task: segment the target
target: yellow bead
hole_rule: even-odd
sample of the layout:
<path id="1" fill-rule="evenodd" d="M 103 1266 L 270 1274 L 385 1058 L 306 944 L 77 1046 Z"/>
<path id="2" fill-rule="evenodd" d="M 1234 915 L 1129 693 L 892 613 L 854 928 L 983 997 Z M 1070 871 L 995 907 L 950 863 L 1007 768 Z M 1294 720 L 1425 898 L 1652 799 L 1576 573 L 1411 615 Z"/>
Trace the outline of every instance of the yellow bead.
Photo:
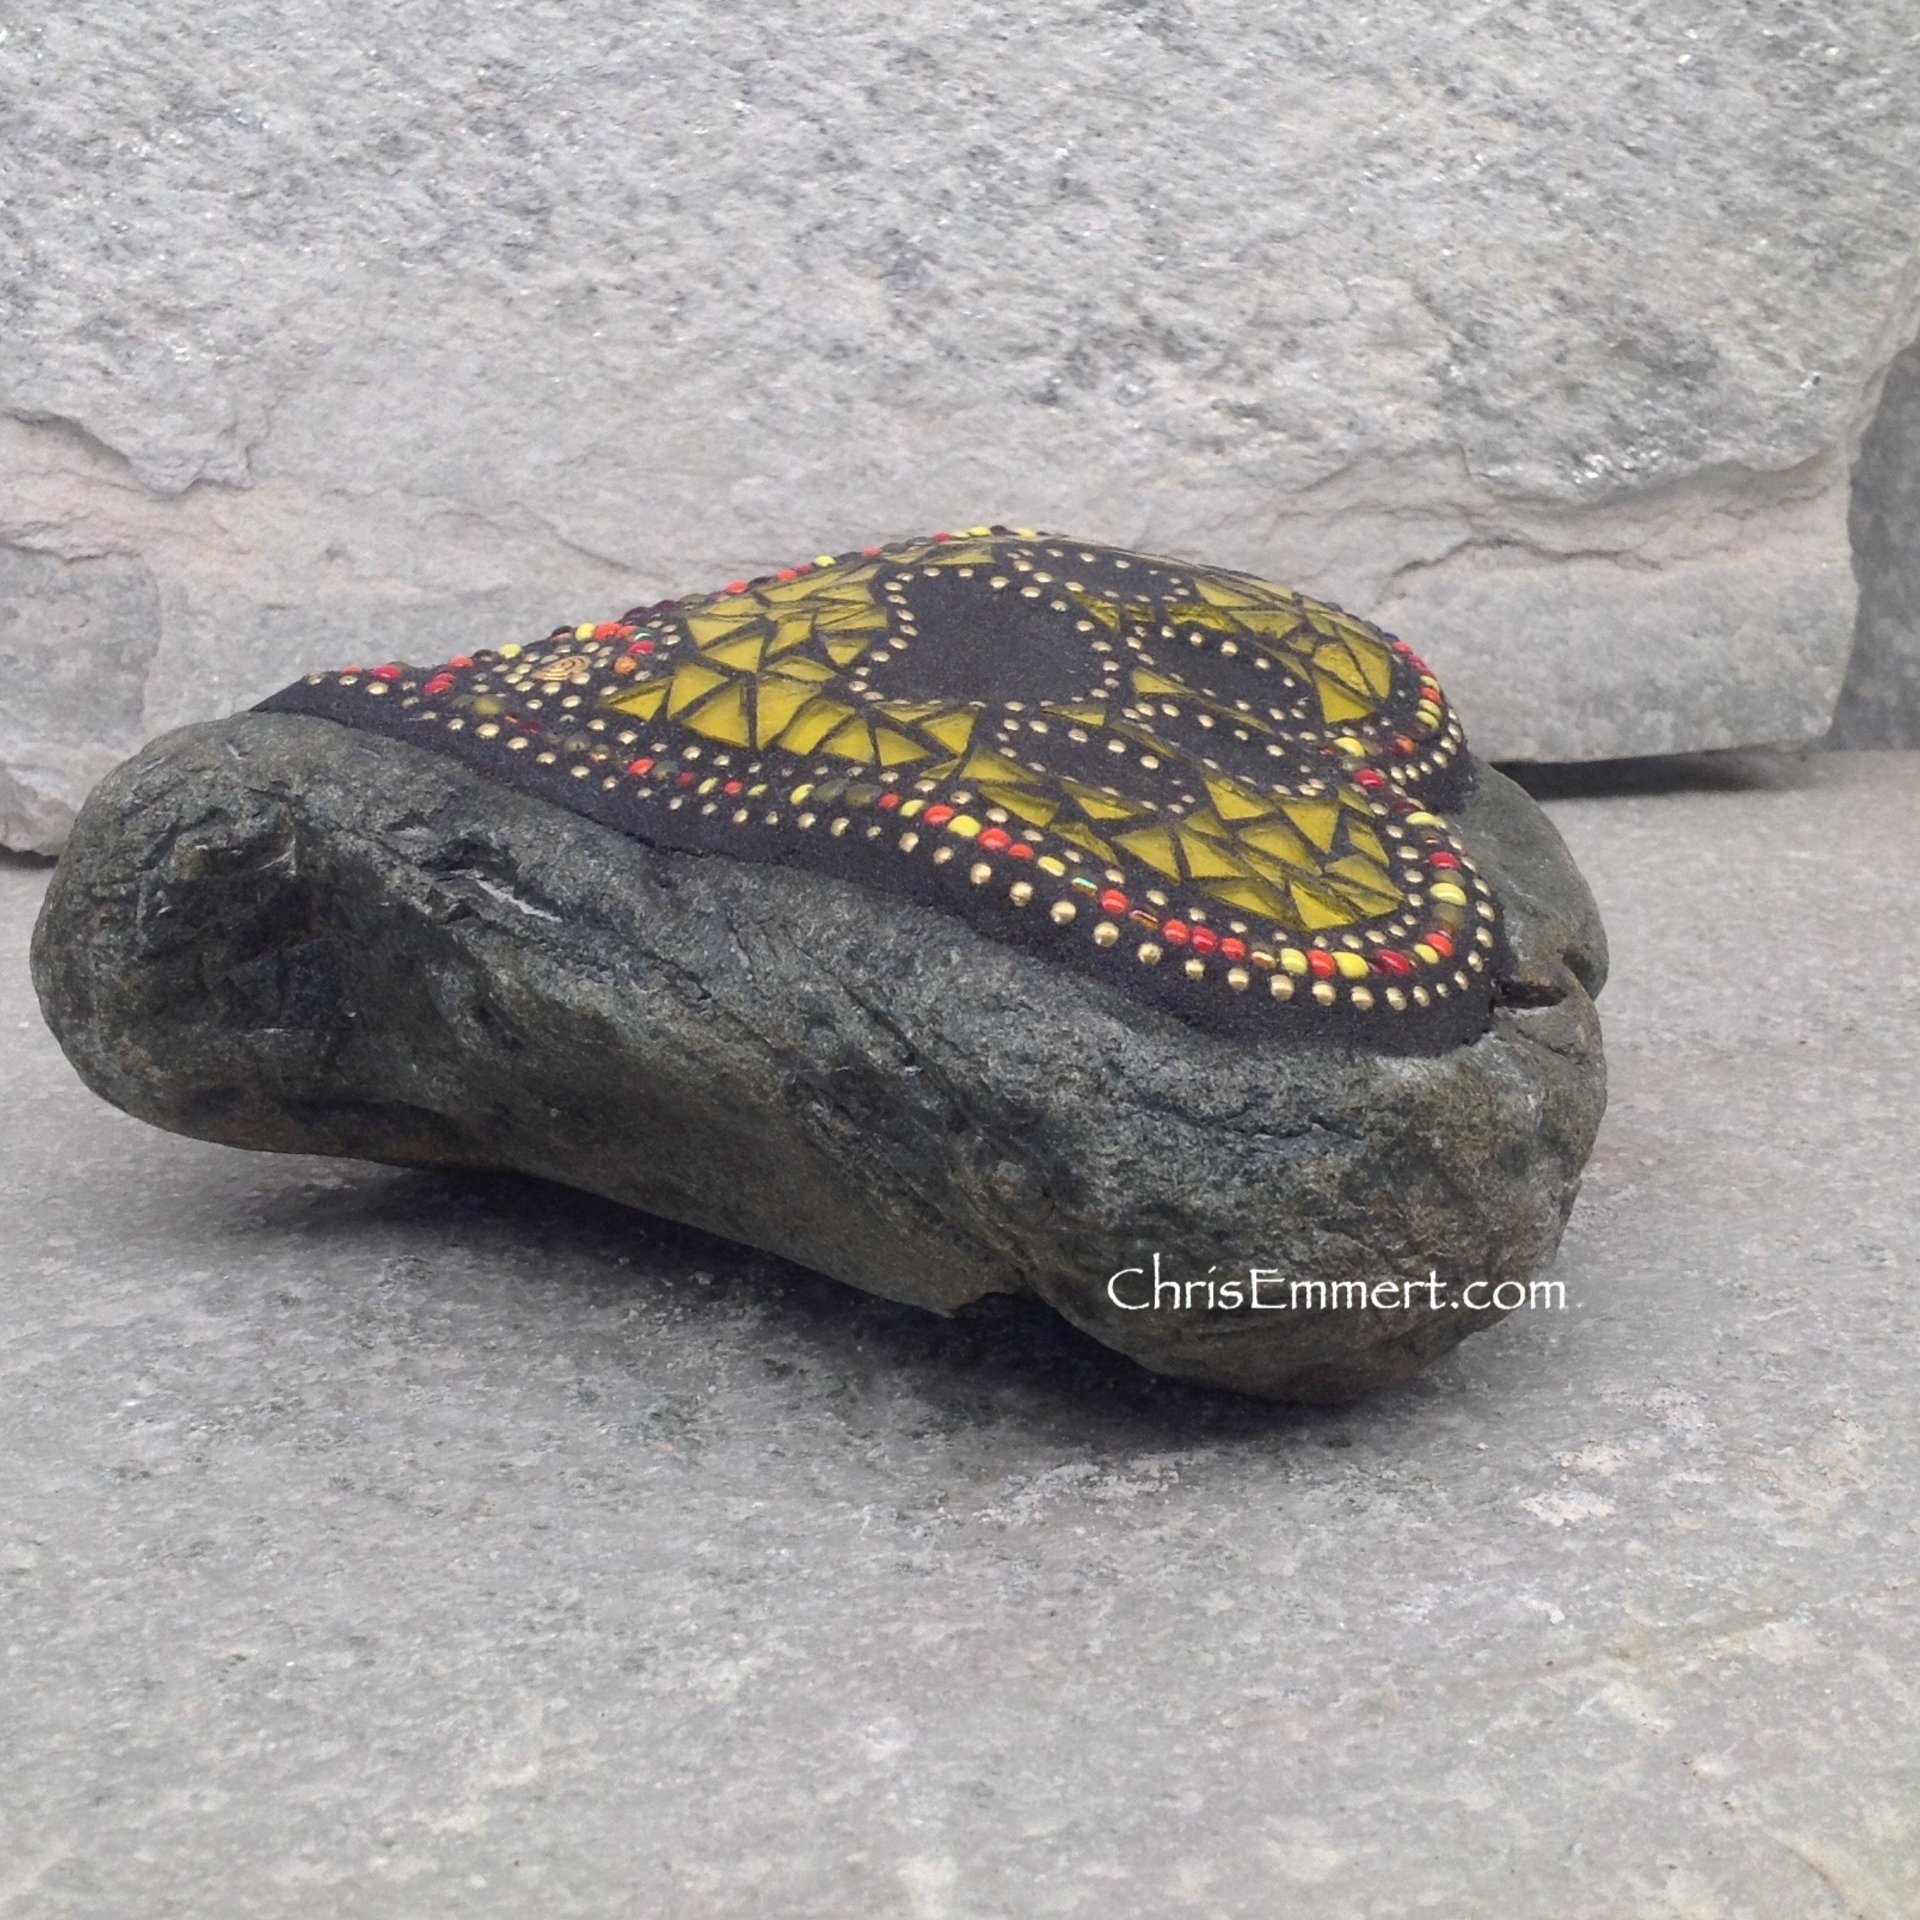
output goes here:
<path id="1" fill-rule="evenodd" d="M 1298 977 L 1306 974 L 1310 965 L 1305 952 L 1296 948 L 1284 947 L 1278 956 L 1280 966 L 1289 975 Z"/>
<path id="2" fill-rule="evenodd" d="M 575 629 L 575 638 L 580 641 L 586 641 L 593 638 L 595 630 L 593 624 L 582 624 Z"/>
<path id="3" fill-rule="evenodd" d="M 1067 871 L 1066 864 L 1053 856 L 1043 855 L 1036 859 L 1035 864 L 1038 869 L 1054 877 L 1063 877 Z"/>
<path id="4" fill-rule="evenodd" d="M 1345 951 L 1334 953 L 1334 963 L 1339 974 L 1346 979 L 1363 979 L 1370 971 L 1368 962 L 1361 954 Z"/>
<path id="5" fill-rule="evenodd" d="M 1423 963 L 1429 966 L 1437 964 L 1440 958 L 1438 951 L 1424 942 L 1415 944 L 1413 952 Z"/>
<path id="6" fill-rule="evenodd" d="M 982 830 L 983 822 L 969 815 L 960 815 L 951 820 L 947 826 L 947 832 L 964 839 L 974 839 Z"/>
<path id="7" fill-rule="evenodd" d="M 497 650 L 500 657 L 504 659 L 513 659 L 519 657 L 525 649 L 518 643 L 508 643 Z"/>
<path id="8" fill-rule="evenodd" d="M 1463 890 L 1451 882 L 1441 881 L 1431 885 L 1428 890 L 1431 898 L 1462 906 L 1466 906 L 1468 897 Z"/>
<path id="9" fill-rule="evenodd" d="M 1351 736 L 1338 736 L 1331 743 L 1335 749 L 1350 756 L 1364 756 L 1367 750 L 1361 741 Z"/>
<path id="10" fill-rule="evenodd" d="M 1404 824 L 1416 826 L 1444 827 L 1444 821 L 1433 813 L 1421 811 L 1408 814 L 1404 818 Z"/>

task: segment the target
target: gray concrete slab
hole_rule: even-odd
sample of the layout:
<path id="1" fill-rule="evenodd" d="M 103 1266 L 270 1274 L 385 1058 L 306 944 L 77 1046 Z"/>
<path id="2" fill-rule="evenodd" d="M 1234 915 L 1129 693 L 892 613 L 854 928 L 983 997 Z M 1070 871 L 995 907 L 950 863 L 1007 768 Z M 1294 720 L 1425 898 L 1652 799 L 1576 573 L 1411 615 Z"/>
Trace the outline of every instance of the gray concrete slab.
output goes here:
<path id="1" fill-rule="evenodd" d="M 0 1914 L 63 1915 L 1194 1915 L 1840 1917 L 1920 1914 L 1920 1449 L 1912 1419 L 1916 1305 L 1920 755 L 1703 762 L 1558 782 L 1553 808 L 1608 912 L 1617 973 L 1605 997 L 1615 1100 L 1558 1269 L 1570 1304 L 1515 1316 L 1400 1393 L 1333 1414 L 1276 1410 L 1157 1383 L 1023 1311 L 950 1326 L 553 1188 L 244 1155 L 150 1132 L 86 1096 L 37 1022 L 21 957 L 42 871 L 0 870 L 7 1131 L 0 1208 Z"/>

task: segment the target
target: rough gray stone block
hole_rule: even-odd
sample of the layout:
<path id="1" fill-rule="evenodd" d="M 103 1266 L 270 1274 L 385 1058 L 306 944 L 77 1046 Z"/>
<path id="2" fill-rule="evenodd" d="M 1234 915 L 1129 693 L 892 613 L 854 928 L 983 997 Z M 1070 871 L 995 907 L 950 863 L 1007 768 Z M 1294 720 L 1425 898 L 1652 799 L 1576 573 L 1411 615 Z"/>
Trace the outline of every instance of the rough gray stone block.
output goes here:
<path id="1" fill-rule="evenodd" d="M 218 30 L 115 0 L 14 25 L 0 49 L 10 251 L 0 252 L 0 543 L 55 558 L 131 557 L 155 580 L 158 621 L 109 645 L 150 655 L 144 726 L 247 704 L 328 651 L 298 631 L 361 629 L 385 652 L 432 653 L 469 617 L 496 640 L 894 531 L 987 520 L 1053 526 L 1282 578 L 1383 620 L 1428 652 L 1491 757 L 1587 757 L 1815 736 L 1829 719 L 1854 621 L 1846 532 L 1848 461 L 1886 365 L 1919 320 L 1920 52 L 1896 7 L 1833 18 L 1806 0 L 1724 19 L 1563 0 L 1489 14 L 1398 4 L 1333 21 L 1322 8 L 1082 0 L 1029 19 L 973 0 L 925 14 L 862 2 L 818 17 L 668 0 L 630 32 L 599 15 L 345 6 L 291 35 L 277 9 L 227 8 Z M 40 768 L 66 719 L 29 678 L 6 689 L 0 765 Z M 50 847 L 85 785 L 79 769 L 34 787 L 13 837 Z M 96 744 L 131 749 L 131 721 Z"/>

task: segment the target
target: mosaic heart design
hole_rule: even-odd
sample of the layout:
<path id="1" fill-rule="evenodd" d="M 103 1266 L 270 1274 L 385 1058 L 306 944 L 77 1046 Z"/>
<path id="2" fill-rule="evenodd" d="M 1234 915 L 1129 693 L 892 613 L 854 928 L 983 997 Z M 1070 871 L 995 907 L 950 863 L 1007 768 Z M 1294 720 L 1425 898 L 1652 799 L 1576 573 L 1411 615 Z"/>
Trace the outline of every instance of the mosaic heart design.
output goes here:
<path id="1" fill-rule="evenodd" d="M 1334 1037 L 1394 1052 L 1435 1052 L 1485 1030 L 1503 950 L 1498 906 L 1444 815 L 1466 799 L 1473 765 L 1438 683 L 1410 647 L 1354 616 L 1253 577 L 1024 530 L 993 526 L 824 556 L 776 574 L 424 667 L 391 663 L 310 674 L 260 709 L 320 716 L 455 756 L 478 771 L 660 847 L 825 872 L 946 910 L 983 934 L 1092 975 L 1205 1028 Z"/>

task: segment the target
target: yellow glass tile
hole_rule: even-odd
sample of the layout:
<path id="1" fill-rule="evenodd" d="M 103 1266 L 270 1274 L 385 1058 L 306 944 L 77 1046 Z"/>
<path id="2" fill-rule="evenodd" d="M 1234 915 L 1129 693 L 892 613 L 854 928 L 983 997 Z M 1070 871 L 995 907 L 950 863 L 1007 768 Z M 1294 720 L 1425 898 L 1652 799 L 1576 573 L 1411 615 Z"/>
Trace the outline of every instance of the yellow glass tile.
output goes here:
<path id="1" fill-rule="evenodd" d="M 670 682 L 667 709 L 669 717 L 676 717 L 683 713 L 693 704 L 725 683 L 729 676 L 690 659 L 677 667 Z"/>
<path id="2" fill-rule="evenodd" d="M 877 758 L 872 729 L 863 716 L 855 714 L 830 736 L 820 743 L 819 751 L 867 765 L 873 764 Z"/>
<path id="3" fill-rule="evenodd" d="M 806 682 L 793 680 L 777 674 L 760 676 L 756 683 L 755 720 L 755 745 L 762 747 L 773 745 L 802 707 L 815 697 L 815 688 Z"/>
<path id="4" fill-rule="evenodd" d="M 1116 835 L 1116 844 L 1163 875 L 1175 879 L 1183 877 L 1174 835 L 1168 828 L 1155 826 Z"/>
<path id="5" fill-rule="evenodd" d="M 666 697 L 667 685 L 663 680 L 630 685 L 615 694 L 604 697 L 601 704 L 613 711 L 644 720 L 651 720 L 657 715 Z"/>
<path id="6" fill-rule="evenodd" d="M 800 709 L 795 718 L 780 735 L 777 744 L 784 751 L 804 755 L 812 752 L 824 738 L 853 716 L 853 710 L 842 703 L 823 697 L 812 701 Z"/>
<path id="7" fill-rule="evenodd" d="M 1331 850 L 1341 814 L 1339 802 L 1308 799 L 1291 799 L 1280 802 L 1280 810 L 1318 852 L 1324 853 Z"/>
<path id="8" fill-rule="evenodd" d="M 681 718 L 688 727 L 706 737 L 726 744 L 745 747 L 751 743 L 752 737 L 748 718 L 747 683 L 736 679 L 720 691 L 686 712 Z"/>
<path id="9" fill-rule="evenodd" d="M 761 664 L 767 640 L 764 630 L 750 629 L 736 638 L 717 642 L 703 650 L 703 658 L 711 662 L 744 671 L 756 670 Z"/>

